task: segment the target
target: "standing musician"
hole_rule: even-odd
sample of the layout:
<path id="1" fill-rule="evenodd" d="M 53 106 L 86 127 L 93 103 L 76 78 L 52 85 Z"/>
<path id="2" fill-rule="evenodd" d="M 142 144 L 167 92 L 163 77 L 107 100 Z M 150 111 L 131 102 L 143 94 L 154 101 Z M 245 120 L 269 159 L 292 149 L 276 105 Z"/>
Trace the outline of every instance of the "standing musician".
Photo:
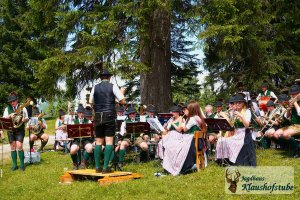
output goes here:
<path id="1" fill-rule="evenodd" d="M 116 85 L 113 85 L 110 81 L 112 74 L 108 70 L 104 70 L 100 75 L 101 82 L 93 87 L 91 93 L 89 101 L 93 106 L 95 113 L 95 122 L 96 144 L 94 154 L 96 173 L 100 173 L 101 171 L 100 166 L 100 162 L 102 151 L 102 145 L 106 144 L 104 154 L 104 165 L 102 171 L 102 173 L 110 173 L 111 171 L 108 167 L 109 162 L 113 149 L 113 142 L 116 126 L 116 116 L 115 105 L 116 101 L 121 104 L 125 104 L 124 92 L 125 92 L 124 88 L 119 89 Z"/>
<path id="2" fill-rule="evenodd" d="M 92 157 L 93 153 L 93 147 L 92 142 L 93 144 L 93 138 L 91 137 L 87 137 L 83 138 L 74 138 L 74 139 L 71 146 L 70 153 L 71 158 L 73 162 L 73 170 L 77 170 L 80 167 L 80 169 L 84 169 L 86 168 L 86 164 L 90 157 Z M 85 117 L 85 113 L 86 111 L 82 104 L 79 104 L 77 111 L 77 118 L 75 118 L 74 123 L 75 124 L 88 124 L 93 123 Z M 83 159 L 82 160 L 81 159 L 81 148 L 84 149 L 83 155 Z M 80 161 L 78 160 L 81 160 L 81 164 L 79 165 Z"/>
<path id="3" fill-rule="evenodd" d="M 8 100 L 9 106 L 5 108 L 3 116 L 5 118 L 9 118 L 14 119 L 17 117 L 22 116 L 21 125 L 13 130 L 14 131 L 7 131 L 9 141 L 11 150 L 11 156 L 13 165 L 11 169 L 13 171 L 17 170 L 18 169 L 17 162 L 17 154 L 16 150 L 18 150 L 18 154 L 20 161 L 20 170 L 24 171 L 25 170 L 24 159 L 23 142 L 25 134 L 25 127 L 24 123 L 28 122 L 29 118 L 28 117 L 27 110 L 24 105 L 20 106 L 23 107 L 19 114 L 19 115 L 15 113 L 19 107 L 17 93 L 13 92 L 9 95 Z"/>
<path id="4" fill-rule="evenodd" d="M 133 107 L 129 107 L 127 111 L 128 114 L 128 118 L 123 122 L 122 121 L 121 130 L 121 134 L 125 134 L 121 136 L 125 136 L 126 134 L 126 123 L 134 122 L 138 122 L 139 121 L 137 117 L 136 119 L 136 112 L 134 108 Z M 126 148 L 130 145 L 132 144 L 129 138 L 123 138 L 120 144 L 119 151 L 119 162 L 121 167 L 123 165 L 124 157 L 126 153 Z M 144 140 L 144 136 L 142 133 L 139 138 L 138 136 L 134 142 L 134 146 L 135 145 L 141 148 L 141 150 L 145 152 L 148 151 L 148 145 L 146 140 Z"/>
<path id="5" fill-rule="evenodd" d="M 217 150 L 216 158 L 218 162 L 222 159 L 227 159 L 232 163 L 236 165 L 256 166 L 256 161 L 254 144 L 252 139 L 252 135 L 249 128 L 250 123 L 251 119 L 251 114 L 250 110 L 246 106 L 246 101 L 242 95 L 236 95 L 232 101 L 233 101 L 235 107 L 234 116 L 235 114 L 234 125 L 234 135 L 231 137 L 227 137 L 219 139 L 218 138 L 216 150 Z"/>
<path id="6" fill-rule="evenodd" d="M 29 130 L 30 136 L 30 142 L 29 140 L 30 147 L 30 151 L 34 150 L 33 149 L 34 141 L 37 141 L 35 140 L 40 139 L 41 141 L 41 146 L 38 150 L 38 152 L 41 152 L 47 143 L 49 138 L 48 134 L 44 133 L 44 130 L 47 129 L 47 124 L 44 118 L 41 117 L 45 114 L 41 113 L 40 113 L 38 108 L 35 108 L 33 113 L 34 117 L 31 117 L 27 125 L 26 129 Z"/>
<path id="7" fill-rule="evenodd" d="M 294 150 L 294 156 L 295 158 L 299 157 L 299 154 L 298 143 L 295 139 L 295 137 L 299 137 L 300 133 L 300 85 L 296 84 L 295 84 L 293 85 L 292 85 L 289 91 L 289 95 L 291 96 L 291 100 L 289 101 L 289 105 L 286 111 L 285 116 L 286 118 L 290 120 L 291 125 L 289 126 L 283 127 L 279 129 L 274 133 L 277 135 L 282 135 L 283 139 L 288 140 L 289 142 L 292 146 Z"/>

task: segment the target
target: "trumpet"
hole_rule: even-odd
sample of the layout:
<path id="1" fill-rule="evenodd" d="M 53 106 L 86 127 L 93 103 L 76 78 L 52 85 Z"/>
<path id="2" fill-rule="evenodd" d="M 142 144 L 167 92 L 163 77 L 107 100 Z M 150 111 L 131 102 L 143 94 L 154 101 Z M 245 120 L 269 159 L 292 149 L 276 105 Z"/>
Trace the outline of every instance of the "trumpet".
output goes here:
<path id="1" fill-rule="evenodd" d="M 288 107 L 291 108 L 294 106 L 294 103 L 300 100 L 300 93 L 298 93 L 294 98 L 290 99 L 288 103 Z"/>

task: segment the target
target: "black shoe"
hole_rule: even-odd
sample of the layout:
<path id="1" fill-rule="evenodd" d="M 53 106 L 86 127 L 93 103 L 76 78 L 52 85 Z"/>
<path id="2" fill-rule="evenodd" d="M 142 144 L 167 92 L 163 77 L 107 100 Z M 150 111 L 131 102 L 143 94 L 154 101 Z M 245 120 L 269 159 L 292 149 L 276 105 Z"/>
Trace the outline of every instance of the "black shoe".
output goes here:
<path id="1" fill-rule="evenodd" d="M 21 166 L 20 169 L 21 171 L 25 171 L 25 166 Z"/>
<path id="2" fill-rule="evenodd" d="M 11 169 L 11 171 L 14 171 L 18 169 L 18 166 L 13 166 Z"/>
<path id="3" fill-rule="evenodd" d="M 81 169 L 86 169 L 86 163 L 83 161 L 82 161 L 79 167 Z"/>
<path id="4" fill-rule="evenodd" d="M 101 172 L 100 168 L 96 168 L 95 171 L 96 169 L 96 173 L 101 173 Z"/>
<path id="5" fill-rule="evenodd" d="M 295 153 L 297 154 L 294 154 L 293 158 L 296 158 L 300 157 L 299 153 Z"/>
<path id="6" fill-rule="evenodd" d="M 77 163 L 73 163 L 73 170 L 78 170 L 78 164 Z"/>
<path id="7" fill-rule="evenodd" d="M 106 168 L 108 169 L 103 169 L 102 172 L 102 174 L 106 174 L 114 172 L 110 169 L 112 168 Z"/>

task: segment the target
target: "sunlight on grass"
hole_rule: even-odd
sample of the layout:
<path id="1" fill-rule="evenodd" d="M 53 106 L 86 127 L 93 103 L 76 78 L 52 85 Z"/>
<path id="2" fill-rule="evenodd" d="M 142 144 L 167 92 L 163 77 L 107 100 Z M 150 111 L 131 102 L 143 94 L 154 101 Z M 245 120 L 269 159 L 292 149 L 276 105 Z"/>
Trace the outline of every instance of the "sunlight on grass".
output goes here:
<path id="1" fill-rule="evenodd" d="M 46 152 L 41 155 L 41 163 L 28 166 L 25 172 L 18 171 L 10 172 L 10 162 L 3 166 L 3 176 L 0 180 L 1 199 L 123 199 L 169 199 L 173 200 L 178 199 L 281 199 L 300 199 L 300 191 L 299 187 L 300 181 L 300 170 L 299 159 L 294 159 L 288 156 L 286 152 L 278 150 L 257 150 L 258 166 L 293 166 L 295 171 L 295 192 L 290 195 L 226 195 L 224 189 L 224 168 L 218 166 L 213 162 L 203 171 L 196 173 L 174 177 L 169 175 L 162 177 L 157 177 L 153 174 L 158 171 L 162 173 L 162 169 L 157 161 L 153 161 L 146 163 L 129 163 L 122 169 L 125 171 L 137 172 L 143 175 L 143 178 L 115 184 L 105 187 L 100 186 L 96 181 L 80 181 L 74 182 L 70 185 L 65 185 L 59 184 L 59 178 L 64 172 L 64 168 L 72 169 L 72 165 L 70 156 L 61 152 Z"/>

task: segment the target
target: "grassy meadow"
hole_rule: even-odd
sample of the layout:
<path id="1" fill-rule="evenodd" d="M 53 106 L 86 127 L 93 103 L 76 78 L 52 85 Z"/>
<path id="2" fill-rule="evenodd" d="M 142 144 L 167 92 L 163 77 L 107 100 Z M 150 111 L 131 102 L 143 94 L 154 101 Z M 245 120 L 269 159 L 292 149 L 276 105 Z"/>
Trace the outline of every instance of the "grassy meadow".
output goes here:
<path id="1" fill-rule="evenodd" d="M 142 179 L 129 181 L 110 185 L 106 187 L 100 186 L 97 182 L 91 181 L 78 181 L 74 182 L 70 185 L 64 185 L 59 183 L 59 178 L 64 172 L 65 168 L 71 169 L 72 165 L 70 156 L 59 152 L 46 152 L 42 153 L 40 163 L 27 166 L 25 172 L 18 171 L 12 172 L 10 170 L 11 165 L 8 159 L 3 166 L 3 173 L 0 179 L 0 199 L 174 199 L 269 199 L 300 199 L 300 160 L 291 158 L 284 151 L 269 149 L 271 150 L 257 150 L 257 154 L 258 166 L 293 166 L 295 171 L 295 190 L 293 194 L 289 195 L 229 195 L 224 192 L 224 168 L 218 166 L 212 161 L 204 171 L 174 177 L 170 175 L 155 178 L 154 173 L 162 170 L 157 161 L 153 161 L 146 163 L 129 163 L 122 169 L 125 171 L 130 171 L 139 173 L 143 175 Z M 48 121 L 49 131 L 54 124 L 53 119 Z"/>

